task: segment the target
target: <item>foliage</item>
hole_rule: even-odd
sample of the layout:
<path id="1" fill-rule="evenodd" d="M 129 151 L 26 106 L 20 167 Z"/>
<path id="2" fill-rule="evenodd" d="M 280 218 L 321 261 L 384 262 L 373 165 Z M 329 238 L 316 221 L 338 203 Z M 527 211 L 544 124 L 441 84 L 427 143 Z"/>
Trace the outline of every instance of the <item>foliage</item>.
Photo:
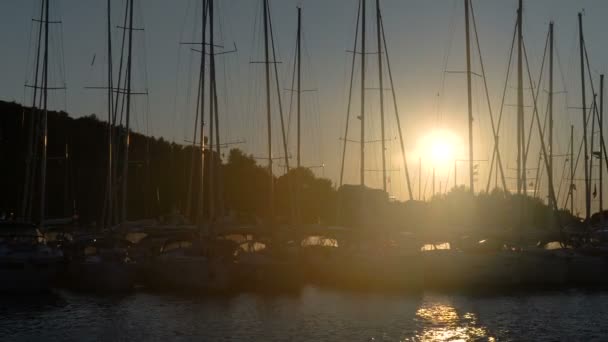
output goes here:
<path id="1" fill-rule="evenodd" d="M 384 191 L 348 185 L 335 189 L 330 180 L 316 177 L 310 169 L 297 168 L 277 177 L 271 174 L 252 157 L 237 149 L 229 151 L 227 160 L 222 162 L 217 154 L 205 151 L 204 215 L 209 216 L 210 193 L 213 188 L 216 207 L 235 214 L 244 221 L 253 222 L 266 219 L 269 214 L 269 188 L 273 182 L 275 215 L 278 220 L 312 224 L 317 223 L 348 226 L 377 231 L 381 229 L 430 234 L 434 236 L 461 235 L 474 233 L 480 236 L 490 231 L 510 232 L 521 235 L 527 230 L 539 229 L 551 232 L 557 231 L 556 224 L 570 224 L 578 221 L 566 212 L 560 212 L 560 219 L 556 220 L 551 210 L 539 199 L 514 195 L 497 190 L 473 195 L 464 187 L 456 187 L 446 194 L 436 196 L 428 202 L 409 201 L 405 202 L 392 201 Z M 105 174 L 107 166 L 107 126 L 94 115 L 73 119 L 65 113 L 49 112 L 49 157 L 47 183 L 48 208 L 47 217 L 66 217 L 76 210 L 84 222 L 96 221 L 100 218 L 105 188 Z M 135 133 L 131 133 L 128 209 L 130 219 L 156 217 L 177 209 L 194 219 L 198 218 L 196 208 L 200 208 L 200 150 L 192 146 L 185 146 Z M 0 211 L 18 212 L 22 197 L 24 176 L 28 121 L 31 117 L 31 110 L 14 103 L 0 102 L 0 185 L 2 192 L 0 199 Z M 210 173 L 211 165 L 215 165 L 214 174 Z M 66 148 L 70 158 L 65 158 Z"/>

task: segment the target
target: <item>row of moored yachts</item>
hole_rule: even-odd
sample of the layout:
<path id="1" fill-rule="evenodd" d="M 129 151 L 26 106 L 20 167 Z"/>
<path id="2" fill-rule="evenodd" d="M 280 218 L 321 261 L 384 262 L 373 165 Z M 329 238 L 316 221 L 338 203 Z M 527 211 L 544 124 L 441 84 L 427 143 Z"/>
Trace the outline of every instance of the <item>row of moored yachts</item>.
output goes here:
<path id="1" fill-rule="evenodd" d="M 298 233 L 282 233 L 289 229 L 265 230 L 259 227 L 220 225 L 206 228 L 203 235 L 200 228 L 174 218 L 166 221 L 132 222 L 104 232 L 90 232 L 80 229 L 48 228 L 42 233 L 35 225 L 10 221 L 0 222 L 0 293 L 43 292 L 56 288 L 62 288 L 99 293 L 110 292 L 128 292 L 137 289 L 183 292 L 223 292 L 295 290 L 307 285 L 325 286 L 343 289 L 414 291 L 442 289 L 486 290 L 532 288 L 554 288 L 570 286 L 608 286 L 608 277 L 604 271 L 608 265 L 608 254 L 598 248 L 589 250 L 564 248 L 553 249 L 482 248 L 423 251 L 419 248 L 400 243 L 398 239 L 384 237 L 364 238 L 342 228 L 311 226 L 297 228 Z"/>

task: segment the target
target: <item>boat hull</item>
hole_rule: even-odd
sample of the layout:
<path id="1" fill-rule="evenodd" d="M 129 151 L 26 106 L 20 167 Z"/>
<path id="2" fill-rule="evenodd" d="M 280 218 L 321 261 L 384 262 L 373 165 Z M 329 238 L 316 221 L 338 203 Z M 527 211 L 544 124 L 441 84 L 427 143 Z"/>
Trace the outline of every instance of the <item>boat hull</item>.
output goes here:
<path id="1" fill-rule="evenodd" d="M 227 291 L 231 289 L 233 284 L 231 280 L 232 268 L 229 263 L 211 262 L 205 258 L 160 258 L 159 259 L 140 263 L 138 274 L 138 283 L 147 289 L 164 291 L 207 292 L 207 291 L 214 292 Z"/>
<path id="2" fill-rule="evenodd" d="M 122 293 L 134 290 L 136 278 L 134 265 L 128 263 L 106 262 L 91 263 L 83 262 L 80 263 L 76 262 L 67 265 L 63 273 L 61 281 L 61 286 L 71 290 L 78 291 L 100 293 Z"/>
<path id="3" fill-rule="evenodd" d="M 58 268 L 56 263 L 43 263 L 21 262 L 0 262 L 0 288 L 0 293 L 6 294 L 19 293 L 27 294 L 32 293 L 46 293 L 51 291 L 55 282 Z"/>

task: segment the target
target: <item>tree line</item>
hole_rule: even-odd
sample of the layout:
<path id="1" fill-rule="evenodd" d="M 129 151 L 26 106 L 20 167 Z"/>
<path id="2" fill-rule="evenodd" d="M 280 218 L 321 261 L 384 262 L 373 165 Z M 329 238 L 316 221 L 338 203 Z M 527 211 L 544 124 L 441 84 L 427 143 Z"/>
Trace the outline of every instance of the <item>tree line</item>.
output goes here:
<path id="1" fill-rule="evenodd" d="M 463 187 L 454 188 L 446 194 L 436 196 L 427 202 L 391 200 L 386 192 L 379 190 L 346 185 L 338 188 L 328 179 L 316 177 L 312 171 L 304 168 L 294 169 L 283 175 L 272 175 L 251 156 L 238 149 L 232 149 L 216 154 L 206 150 L 206 160 L 215 160 L 213 183 L 209 183 L 210 162 L 205 163 L 204 199 L 209 200 L 213 188 L 215 206 L 245 222 L 257 222 L 268 216 L 270 183 L 272 177 L 274 192 L 274 212 L 277 220 L 287 222 L 296 218 L 299 223 L 372 227 L 431 234 L 462 233 L 466 231 L 490 229 L 518 231 L 534 228 L 556 231 L 556 221 L 566 225 L 577 220 L 566 212 L 560 212 L 557 220 L 550 209 L 539 199 L 514 195 L 497 190 L 473 195 Z M 47 218 L 69 217 L 77 214 L 81 223 L 99 222 L 103 205 L 107 164 L 107 124 L 93 115 L 72 119 L 67 113 L 51 111 L 48 117 Z M 200 148 L 131 132 L 128 189 L 128 219 L 152 218 L 178 211 L 195 221 L 199 218 L 196 209 L 200 207 Z M 32 112 L 30 108 L 11 102 L 0 102 L 0 212 L 18 214 L 23 195 L 23 184 L 26 161 L 27 123 Z M 203 203 L 205 217 L 211 216 L 208 203 Z"/>

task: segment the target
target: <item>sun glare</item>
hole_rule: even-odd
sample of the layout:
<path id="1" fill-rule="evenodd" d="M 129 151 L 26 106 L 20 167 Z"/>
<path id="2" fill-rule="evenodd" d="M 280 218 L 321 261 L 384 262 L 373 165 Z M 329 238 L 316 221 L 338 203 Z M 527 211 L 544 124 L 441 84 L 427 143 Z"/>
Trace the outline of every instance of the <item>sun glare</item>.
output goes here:
<path id="1" fill-rule="evenodd" d="M 432 142 L 431 147 L 431 156 L 434 162 L 439 164 L 443 164 L 454 159 L 454 155 L 452 146 L 443 139 L 439 139 Z"/>
<path id="2" fill-rule="evenodd" d="M 442 129 L 430 132 L 430 133 L 422 137 L 418 145 L 419 154 L 423 159 L 430 160 L 435 167 L 446 167 L 453 164 L 454 160 L 458 158 L 460 153 L 461 143 L 459 137 L 450 131 Z"/>

